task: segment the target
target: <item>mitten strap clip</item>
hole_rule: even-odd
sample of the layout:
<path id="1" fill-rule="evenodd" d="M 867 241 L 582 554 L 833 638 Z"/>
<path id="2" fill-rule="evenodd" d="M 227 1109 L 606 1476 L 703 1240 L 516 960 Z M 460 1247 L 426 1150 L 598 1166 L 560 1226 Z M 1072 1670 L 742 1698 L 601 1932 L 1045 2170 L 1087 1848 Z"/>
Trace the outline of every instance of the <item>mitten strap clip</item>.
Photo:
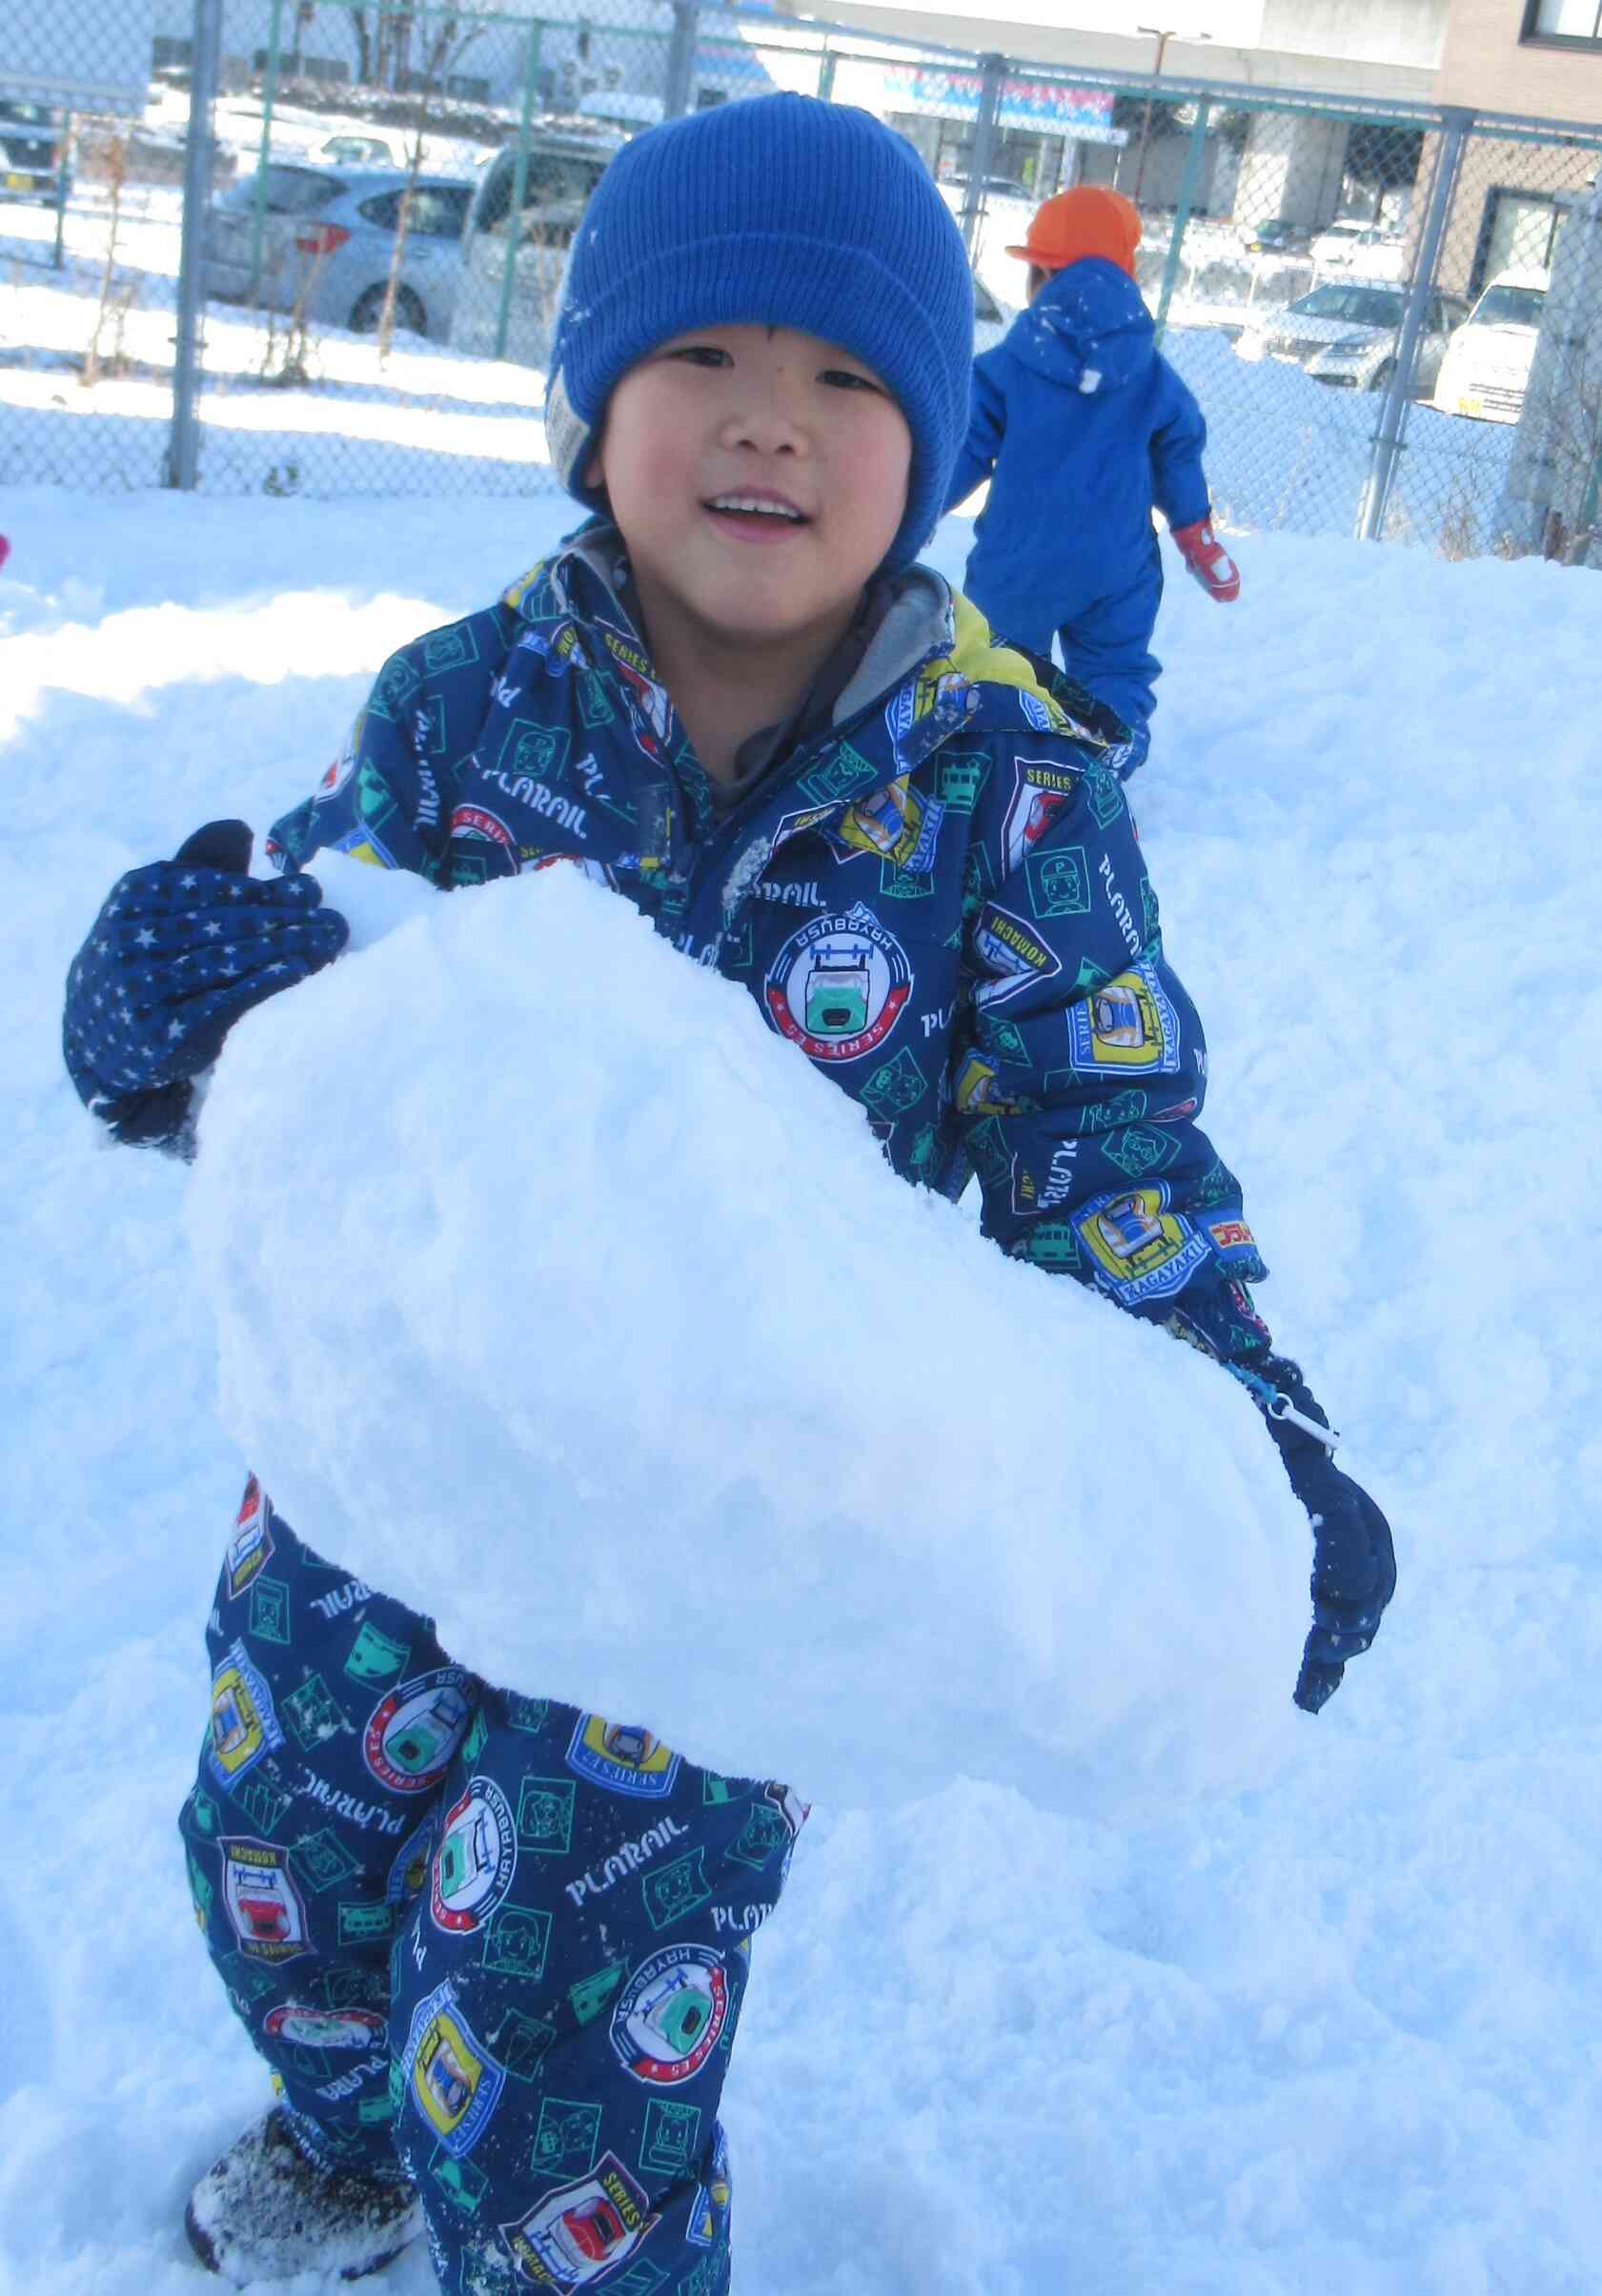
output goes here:
<path id="1" fill-rule="evenodd" d="M 1332 1454 L 1340 1439 L 1338 1432 L 1298 1410 L 1290 1396 L 1245 1365 L 1227 1361 L 1226 1368 L 1250 1392 L 1269 1421 L 1293 1427 L 1315 1438 Z"/>

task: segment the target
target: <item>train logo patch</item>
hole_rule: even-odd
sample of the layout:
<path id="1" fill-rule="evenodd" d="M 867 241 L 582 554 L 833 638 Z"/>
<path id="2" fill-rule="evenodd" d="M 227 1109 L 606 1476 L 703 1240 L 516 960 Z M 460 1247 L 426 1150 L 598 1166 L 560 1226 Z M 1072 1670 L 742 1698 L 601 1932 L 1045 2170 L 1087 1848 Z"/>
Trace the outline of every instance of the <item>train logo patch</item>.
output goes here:
<path id="1" fill-rule="evenodd" d="M 679 1774 L 681 1758 L 644 1728 L 629 1724 L 613 1724 L 596 1714 L 582 1714 L 577 1722 L 567 1754 L 568 1765 L 578 1774 L 609 1790 L 639 1798 L 660 1799 L 669 1794 Z"/>
<path id="2" fill-rule="evenodd" d="M 522 2277 L 540 2286 L 566 2291 L 581 2288 L 595 2282 L 635 2251 L 659 2219 L 651 2210 L 648 2196 L 615 2153 L 606 2152 L 589 2175 L 548 2195 L 520 2219 L 499 2228 Z"/>
<path id="3" fill-rule="evenodd" d="M 379 2049 L 385 2045 L 387 2027 L 383 2016 L 365 2008 L 352 2007 L 330 2010 L 312 2004 L 290 2002 L 272 2007 L 263 2020 L 263 2029 L 270 2037 L 311 2048 L 344 2050 Z"/>
<path id="4" fill-rule="evenodd" d="M 516 1823 L 502 1789 L 487 1778 L 475 1777 L 446 1816 L 443 1832 L 432 1866 L 430 1913 L 437 1928 L 460 1934 L 481 1926 L 504 1899 L 510 1887 L 517 1863 Z"/>
<path id="5" fill-rule="evenodd" d="M 878 1049 L 892 1031 L 912 992 L 912 970 L 902 946 L 863 904 L 851 910 L 812 919 L 781 944 L 764 983 L 764 1002 L 774 1026 L 815 1060 L 830 1065 L 852 1063 Z"/>
<path id="6" fill-rule="evenodd" d="M 251 1660 L 242 1642 L 235 1642 L 213 1675 L 208 1761 L 223 1788 L 232 1787 L 269 1752 L 283 1746 L 284 1738 L 265 1679 Z"/>
<path id="7" fill-rule="evenodd" d="M 620 2062 L 635 2078 L 651 2085 L 676 2085 L 695 2077 L 718 2043 L 729 2015 L 729 1985 L 722 1957 L 711 1948 L 682 1943 L 653 1954 L 634 1971 L 612 2011 L 610 2040 Z"/>
<path id="8" fill-rule="evenodd" d="M 219 1845 L 223 1854 L 223 1902 L 244 1956 L 263 1961 L 285 1961 L 310 1951 L 305 1902 L 289 1867 L 285 1851 L 253 1838 L 221 1838 Z"/>
<path id="9" fill-rule="evenodd" d="M 397 1793 L 415 1794 L 428 1791 L 439 1779 L 466 1732 L 471 1717 L 464 1670 L 448 1666 L 399 1683 L 373 1711 L 363 1736 L 363 1758 L 370 1773 L 381 1784 Z"/>
<path id="10" fill-rule="evenodd" d="M 275 1549 L 271 1531 L 272 1509 L 253 1473 L 249 1478 L 236 1519 L 234 1531 L 225 1554 L 223 1573 L 226 1599 L 234 1600 L 262 1570 Z"/>
<path id="11" fill-rule="evenodd" d="M 416 2005 L 400 2070 L 416 2105 L 450 2157 L 459 2159 L 471 2149 L 492 2115 L 505 2083 L 506 2074 L 482 2046 L 461 2013 L 448 1981 Z"/>

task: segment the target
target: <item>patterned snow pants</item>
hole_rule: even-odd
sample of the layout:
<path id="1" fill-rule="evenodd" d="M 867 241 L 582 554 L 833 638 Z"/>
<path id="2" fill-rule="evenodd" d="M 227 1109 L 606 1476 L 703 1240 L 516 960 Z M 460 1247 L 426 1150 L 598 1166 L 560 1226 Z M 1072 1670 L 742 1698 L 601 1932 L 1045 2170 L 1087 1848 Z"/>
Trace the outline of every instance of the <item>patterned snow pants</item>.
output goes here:
<path id="1" fill-rule="evenodd" d="M 436 2271 L 451 2296 L 606 2286 L 607 2296 L 723 2296 L 729 2282 L 729 2179 L 718 2104 L 748 1974 L 751 1936 L 779 1900 L 803 1811 L 783 1786 L 700 1770 L 639 1728 L 480 1682 L 440 1650 L 431 1622 L 313 1554 L 251 1480 L 225 1559 L 208 1632 L 213 1708 L 196 1783 L 180 1816 L 197 1920 L 232 2003 L 274 2074 L 305 2149 L 330 2164 L 414 2182 L 423 2201 Z"/>

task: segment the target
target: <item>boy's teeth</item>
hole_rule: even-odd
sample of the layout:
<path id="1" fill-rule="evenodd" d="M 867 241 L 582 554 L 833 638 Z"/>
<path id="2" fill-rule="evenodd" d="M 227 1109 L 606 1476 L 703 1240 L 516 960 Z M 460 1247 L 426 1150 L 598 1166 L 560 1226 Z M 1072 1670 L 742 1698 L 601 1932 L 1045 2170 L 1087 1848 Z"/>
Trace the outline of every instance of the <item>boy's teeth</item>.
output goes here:
<path id="1" fill-rule="evenodd" d="M 771 515 L 796 521 L 800 520 L 800 513 L 781 504 L 771 501 L 737 496 L 724 496 L 714 498 L 711 506 L 716 509 Z"/>

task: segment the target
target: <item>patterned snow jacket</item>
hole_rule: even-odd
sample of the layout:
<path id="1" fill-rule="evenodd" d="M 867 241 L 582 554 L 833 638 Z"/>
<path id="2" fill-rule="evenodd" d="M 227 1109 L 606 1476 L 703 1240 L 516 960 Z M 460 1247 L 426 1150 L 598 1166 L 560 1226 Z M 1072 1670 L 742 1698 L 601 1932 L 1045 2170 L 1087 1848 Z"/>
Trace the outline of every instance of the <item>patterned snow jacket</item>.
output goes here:
<path id="1" fill-rule="evenodd" d="M 906 572 L 825 728 L 721 811 L 618 594 L 616 531 L 598 521 L 512 586 L 497 603 L 421 638 L 391 658 L 320 789 L 273 828 L 268 852 L 290 870 L 333 848 L 455 888 L 568 858 L 622 894 L 691 957 L 745 985 L 766 1020 L 862 1105 L 895 1170 L 954 1198 L 978 1174 L 985 1230 L 1009 1253 L 1098 1286 L 1129 1310 L 1178 1325 L 1226 1355 L 1259 1351 L 1267 1338 L 1241 1284 L 1266 1273 L 1244 1218 L 1238 1186 L 1198 1127 L 1207 1056 L 1197 1013 L 1163 955 L 1157 910 L 1118 775 L 1125 729 L 1080 690 L 994 637 L 975 609 L 925 567 Z"/>

